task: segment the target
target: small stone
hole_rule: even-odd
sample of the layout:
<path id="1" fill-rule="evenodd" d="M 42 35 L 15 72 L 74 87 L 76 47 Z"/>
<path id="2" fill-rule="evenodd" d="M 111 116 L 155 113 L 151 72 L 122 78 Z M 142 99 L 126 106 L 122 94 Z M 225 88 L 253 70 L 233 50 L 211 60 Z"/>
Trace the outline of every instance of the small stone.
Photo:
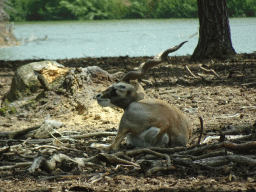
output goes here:
<path id="1" fill-rule="evenodd" d="M 100 120 L 101 118 L 102 117 L 98 114 L 95 114 L 94 120 Z"/>

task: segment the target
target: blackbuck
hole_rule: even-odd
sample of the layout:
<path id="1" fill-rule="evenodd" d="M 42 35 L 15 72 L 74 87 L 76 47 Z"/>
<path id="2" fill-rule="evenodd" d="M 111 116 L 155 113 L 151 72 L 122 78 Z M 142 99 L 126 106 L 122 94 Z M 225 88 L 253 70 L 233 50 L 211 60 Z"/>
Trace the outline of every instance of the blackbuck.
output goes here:
<path id="1" fill-rule="evenodd" d="M 142 86 L 138 83 L 137 79 L 144 77 L 147 73 L 149 69 L 163 62 L 167 58 L 168 54 L 177 50 L 187 41 L 185 41 L 179 45 L 172 47 L 161 53 L 141 64 L 141 69 L 136 71 L 131 71 L 124 75 L 121 81 L 115 84 L 114 84 L 104 91 L 96 96 L 99 105 L 106 107 L 106 106 L 117 107 L 124 109 L 124 113 L 120 122 L 118 131 L 113 143 L 111 145 L 93 144 L 92 146 L 105 148 L 111 150 L 118 150 L 121 142 L 127 136 L 127 143 L 137 147 L 162 147 L 181 146 L 185 146 L 189 139 L 191 130 L 189 120 L 183 115 L 179 109 L 161 100 L 155 99 L 150 99 L 145 92 Z"/>

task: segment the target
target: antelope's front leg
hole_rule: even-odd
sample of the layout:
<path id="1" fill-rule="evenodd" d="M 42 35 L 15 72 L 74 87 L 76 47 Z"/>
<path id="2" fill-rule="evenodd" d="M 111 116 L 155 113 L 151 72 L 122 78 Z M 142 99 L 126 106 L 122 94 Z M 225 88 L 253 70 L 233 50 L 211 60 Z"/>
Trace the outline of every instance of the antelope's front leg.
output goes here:
<path id="1" fill-rule="evenodd" d="M 118 131 L 118 132 L 115 138 L 113 143 L 110 145 L 108 149 L 111 150 L 118 150 L 120 145 L 122 141 L 125 137 L 127 134 L 123 132 Z"/>

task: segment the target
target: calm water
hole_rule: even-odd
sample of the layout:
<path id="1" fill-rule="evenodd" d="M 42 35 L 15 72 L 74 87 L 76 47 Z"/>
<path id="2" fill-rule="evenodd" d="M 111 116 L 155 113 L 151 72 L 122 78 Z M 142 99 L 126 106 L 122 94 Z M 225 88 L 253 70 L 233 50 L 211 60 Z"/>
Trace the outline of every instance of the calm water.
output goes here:
<path id="1" fill-rule="evenodd" d="M 192 54 L 198 42 L 198 36 L 194 35 L 198 30 L 199 25 L 197 19 L 167 19 L 163 20 L 131 20 L 109 21 L 85 21 L 81 22 L 77 21 L 73 22 L 31 22 L 15 23 L 14 33 L 19 40 L 26 40 L 21 46 L 5 48 L 0 48 L 0 60 L 4 60 L 43 59 L 64 59 L 69 58 L 92 57 L 129 55 L 130 56 L 152 56 L 168 48 L 178 44 L 185 40 L 190 41 L 176 52 L 169 55 L 183 55 Z M 233 46 L 238 53 L 250 53 L 256 50 L 256 18 L 241 18 L 237 19 L 230 19 L 230 23 Z M 42 39 L 47 35 L 48 39 L 43 41 L 38 39 Z"/>

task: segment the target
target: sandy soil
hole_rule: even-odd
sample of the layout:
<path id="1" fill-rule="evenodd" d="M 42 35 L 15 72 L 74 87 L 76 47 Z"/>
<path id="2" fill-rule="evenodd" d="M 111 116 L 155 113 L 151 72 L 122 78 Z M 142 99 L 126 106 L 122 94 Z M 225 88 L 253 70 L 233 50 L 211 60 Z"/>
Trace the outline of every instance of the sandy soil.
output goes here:
<path id="1" fill-rule="evenodd" d="M 186 114 L 193 124 L 194 135 L 197 136 L 200 125 L 198 118 L 200 115 L 203 119 L 205 132 L 214 132 L 226 126 L 244 126 L 256 124 L 256 54 L 245 54 L 226 61 L 215 61 L 191 62 L 188 57 L 174 57 L 151 70 L 145 79 L 141 83 L 150 97 L 161 99 L 174 105 Z M 36 176 L 19 177 L 15 175 L 15 171 L 0 174 L 0 191 L 66 191 L 75 186 L 79 186 L 79 191 L 210 191 L 239 191 L 256 191 L 256 169 L 250 176 L 242 177 L 239 171 L 226 174 L 196 175 L 186 173 L 182 174 L 173 172 L 166 174 L 160 173 L 149 177 L 140 173 L 128 174 L 124 172 L 113 177 L 107 176 L 102 180 L 93 184 L 88 182 L 92 173 L 77 176 L 59 180 L 38 180 Z M 123 111 L 119 109 L 99 107 L 92 96 L 106 88 L 106 83 L 93 84 L 90 94 L 81 94 L 80 98 L 87 98 L 87 109 L 81 113 L 68 97 L 49 92 L 48 98 L 52 98 L 43 103 L 35 103 L 17 108 L 15 113 L 0 117 L 0 132 L 15 131 L 39 125 L 47 118 L 58 120 L 65 124 L 59 131 L 82 131 L 86 133 L 102 131 L 116 131 Z M 125 72 L 136 67 L 149 57 L 139 58 L 119 57 L 117 58 L 92 58 L 61 60 L 56 61 L 68 67 L 83 67 L 97 65 L 111 73 L 119 71 Z M 10 88 L 12 79 L 16 68 L 33 60 L 29 61 L 0 61 L 0 99 Z M 114 170 L 110 167 L 106 167 L 104 171 L 110 172 Z M 110 143 L 113 137 L 109 137 L 103 142 Z M 200 68 L 200 64 L 209 71 Z M 189 72 L 187 66 L 196 77 Z M 216 74 L 209 70 L 214 69 Z M 10 177 L 5 176 L 10 173 Z"/>

